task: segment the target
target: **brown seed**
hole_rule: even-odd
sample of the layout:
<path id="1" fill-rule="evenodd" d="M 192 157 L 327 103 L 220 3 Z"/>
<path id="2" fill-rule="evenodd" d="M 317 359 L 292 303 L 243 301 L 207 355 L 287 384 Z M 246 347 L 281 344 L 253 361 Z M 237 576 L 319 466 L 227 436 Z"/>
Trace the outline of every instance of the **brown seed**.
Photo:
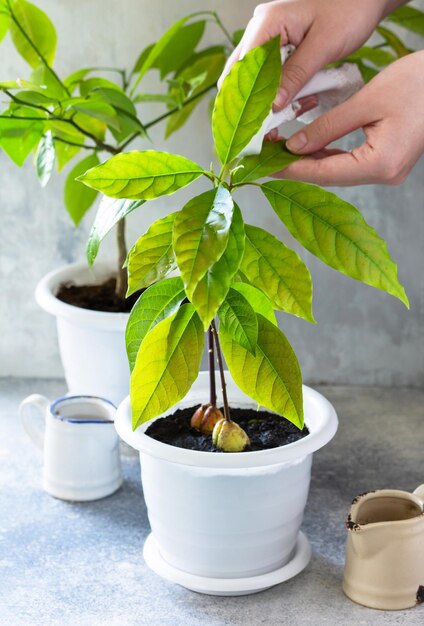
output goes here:
<path id="1" fill-rule="evenodd" d="M 215 406 L 210 406 L 205 410 L 200 429 L 203 434 L 211 434 L 217 422 L 223 419 L 223 415 L 221 411 Z"/>
<path id="2" fill-rule="evenodd" d="M 200 405 L 193 415 L 191 419 L 191 427 L 192 427 L 199 431 L 202 431 L 202 422 L 204 417 L 205 411 L 212 405 L 208 404 Z"/>

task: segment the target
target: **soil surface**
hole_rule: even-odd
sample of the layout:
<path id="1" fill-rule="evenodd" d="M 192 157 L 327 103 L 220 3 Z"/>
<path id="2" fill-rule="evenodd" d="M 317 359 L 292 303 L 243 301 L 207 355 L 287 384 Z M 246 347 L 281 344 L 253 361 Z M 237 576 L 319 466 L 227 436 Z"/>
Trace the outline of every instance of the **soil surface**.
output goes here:
<path id="1" fill-rule="evenodd" d="M 56 295 L 58 299 L 68 304 L 85 309 L 104 312 L 130 312 L 141 292 L 136 293 L 125 299 L 118 298 L 115 293 L 116 278 L 111 277 L 101 284 L 95 285 L 76 285 L 69 282 L 61 285 Z"/>
<path id="2" fill-rule="evenodd" d="M 265 411 L 257 411 L 253 409 L 231 409 L 231 419 L 239 424 L 249 436 L 250 446 L 246 448 L 244 452 L 263 450 L 282 446 L 301 439 L 310 433 L 305 426 L 302 431 L 285 419 Z M 176 411 L 173 415 L 158 419 L 147 428 L 146 434 L 157 440 L 174 446 L 192 450 L 212 452 L 222 452 L 214 447 L 211 435 L 204 435 L 191 427 L 190 422 L 192 416 L 198 406 Z"/>

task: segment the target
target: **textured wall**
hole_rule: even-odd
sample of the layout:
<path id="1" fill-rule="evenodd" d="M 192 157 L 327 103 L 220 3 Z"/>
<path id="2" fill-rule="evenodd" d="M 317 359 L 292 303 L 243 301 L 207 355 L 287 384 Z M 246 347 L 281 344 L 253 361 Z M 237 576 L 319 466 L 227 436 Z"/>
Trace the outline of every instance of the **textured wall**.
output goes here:
<path id="1" fill-rule="evenodd" d="M 424 234 L 423 219 L 424 161 L 420 161 L 406 184 L 395 188 L 372 186 L 340 190 L 341 195 L 359 206 L 368 222 L 387 240 L 390 252 L 399 265 L 400 278 L 405 285 L 411 304 L 409 312 L 394 298 L 353 281 L 328 268 L 307 253 L 300 252 L 310 268 L 314 281 L 314 311 L 318 324 L 314 326 L 290 316 L 281 316 L 281 324 L 297 351 L 306 380 L 310 382 L 324 382 L 399 385 L 422 385 L 424 380 Z M 2 334 L 0 341 L 0 373 L 4 375 L 34 375 L 51 377 L 61 374 L 54 320 L 38 308 L 33 299 L 33 292 L 38 279 L 49 270 L 73 260 L 83 260 L 86 237 L 93 218 L 92 211 L 84 220 L 80 228 L 75 231 L 62 206 L 63 174 L 54 178 L 45 190 L 40 189 L 29 159 L 21 171 L 1 153 L 0 158 L 0 315 Z M 89 65 L 129 66 L 143 45 L 159 35 L 175 19 L 193 9 L 216 8 L 232 29 L 244 25 L 256 4 L 255 0 L 209 0 L 146 3 L 141 0 L 75 0 L 71 3 L 60 0 L 40 0 L 39 5 L 52 17 L 59 34 L 57 65 L 60 72 L 71 72 L 74 68 Z M 195 114 L 190 132 L 182 130 L 166 144 L 161 137 L 162 129 L 157 128 L 153 135 L 157 148 L 178 151 L 206 165 L 212 160 L 205 105 Z M 239 203 L 246 210 L 247 220 L 267 228 L 290 243 L 290 237 L 253 189 L 240 194 Z M 27 75 L 26 67 L 16 56 L 8 41 L 1 46 L 1 79 Z M 158 217 L 182 206 L 188 193 L 184 191 L 169 198 L 155 201 L 151 206 Z M 142 209 L 129 222 L 129 238 L 132 242 L 152 222 L 152 210 L 145 216 Z M 108 241 L 100 256 L 110 256 L 113 250 L 112 242 Z M 144 119 L 150 119 L 151 112 L 147 111 Z M 353 144 L 358 136 L 348 139 Z"/>

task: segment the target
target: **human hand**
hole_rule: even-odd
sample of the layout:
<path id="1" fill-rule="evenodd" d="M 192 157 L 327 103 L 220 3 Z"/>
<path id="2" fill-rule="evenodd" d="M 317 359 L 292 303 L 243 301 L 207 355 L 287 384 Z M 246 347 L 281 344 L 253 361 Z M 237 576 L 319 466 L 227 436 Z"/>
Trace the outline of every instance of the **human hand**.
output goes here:
<path id="1" fill-rule="evenodd" d="M 424 151 L 424 50 L 398 60 L 381 72 L 351 98 L 329 111 L 295 134 L 287 142 L 287 148 L 296 154 L 311 155 L 293 163 L 276 176 L 324 185 L 353 185 L 379 183 L 394 185 L 402 183 Z M 363 129 L 366 139 L 363 144 L 349 152 L 325 148 L 332 142 L 359 128 Z"/>
<path id="2" fill-rule="evenodd" d="M 376 25 L 389 10 L 402 3 L 400 0 L 337 0 L 278 0 L 262 4 L 257 7 L 241 41 L 229 59 L 218 84 L 220 84 L 235 62 L 241 58 L 250 50 L 279 35 L 281 36 L 281 45 L 289 43 L 295 45 L 297 49 L 284 65 L 284 70 L 280 87 L 275 102 L 275 109 L 281 109 L 290 103 L 302 87 L 325 65 L 342 59 L 361 46 L 370 36 Z"/>

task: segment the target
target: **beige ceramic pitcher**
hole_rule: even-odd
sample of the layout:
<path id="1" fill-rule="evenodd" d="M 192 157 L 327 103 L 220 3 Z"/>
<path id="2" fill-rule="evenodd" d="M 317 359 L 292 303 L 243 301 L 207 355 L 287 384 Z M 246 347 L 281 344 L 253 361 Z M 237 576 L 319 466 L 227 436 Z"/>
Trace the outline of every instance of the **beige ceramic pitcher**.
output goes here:
<path id="1" fill-rule="evenodd" d="M 347 521 L 348 534 L 343 585 L 343 589 L 347 596 L 356 602 L 369 607 L 388 610 L 405 609 L 424 601 L 424 484 L 411 493 L 397 490 L 379 490 L 358 496 L 353 502 Z"/>

